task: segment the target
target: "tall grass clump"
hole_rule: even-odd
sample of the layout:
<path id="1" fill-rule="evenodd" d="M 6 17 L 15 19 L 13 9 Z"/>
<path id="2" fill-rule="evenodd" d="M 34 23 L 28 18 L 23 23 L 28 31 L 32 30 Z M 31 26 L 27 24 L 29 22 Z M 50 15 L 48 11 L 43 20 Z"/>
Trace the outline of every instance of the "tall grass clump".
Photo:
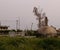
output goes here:
<path id="1" fill-rule="evenodd" d="M 60 38 L 29 38 L 17 37 L 2 37 L 1 35 L 0 40 L 0 50 L 60 50 Z"/>

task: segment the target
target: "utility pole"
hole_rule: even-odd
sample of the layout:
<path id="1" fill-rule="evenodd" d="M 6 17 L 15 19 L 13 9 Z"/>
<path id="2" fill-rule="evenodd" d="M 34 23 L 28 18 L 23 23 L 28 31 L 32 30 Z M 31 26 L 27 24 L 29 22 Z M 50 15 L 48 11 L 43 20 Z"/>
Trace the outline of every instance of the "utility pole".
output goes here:
<path id="1" fill-rule="evenodd" d="M 0 27 L 1 25 L 1 20 L 0 22 Z"/>
<path id="2" fill-rule="evenodd" d="M 16 32 L 18 29 L 18 20 L 16 20 Z"/>
<path id="3" fill-rule="evenodd" d="M 31 30 L 32 32 L 33 23 L 31 25 Z"/>
<path id="4" fill-rule="evenodd" d="M 20 29 L 20 17 L 18 18 L 19 20 L 18 19 L 19 24 L 19 31 Z"/>
<path id="5" fill-rule="evenodd" d="M 16 30 L 19 29 L 20 31 L 20 17 L 18 17 L 18 19 L 16 21 Z"/>

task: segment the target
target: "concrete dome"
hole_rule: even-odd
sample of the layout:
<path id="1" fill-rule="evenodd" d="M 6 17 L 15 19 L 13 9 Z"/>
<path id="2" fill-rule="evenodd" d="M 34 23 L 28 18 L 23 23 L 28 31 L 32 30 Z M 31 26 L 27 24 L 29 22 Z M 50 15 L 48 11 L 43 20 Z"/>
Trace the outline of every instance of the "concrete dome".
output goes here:
<path id="1" fill-rule="evenodd" d="M 52 27 L 48 26 L 45 26 L 41 27 L 38 31 L 39 33 L 51 35 L 56 35 L 57 33 L 57 31 Z"/>

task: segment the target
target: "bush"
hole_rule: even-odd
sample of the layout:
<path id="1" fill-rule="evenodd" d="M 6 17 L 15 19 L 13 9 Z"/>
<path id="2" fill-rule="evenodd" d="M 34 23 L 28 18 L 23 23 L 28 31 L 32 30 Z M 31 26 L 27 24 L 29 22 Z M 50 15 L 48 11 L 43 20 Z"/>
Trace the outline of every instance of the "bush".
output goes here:
<path id="1" fill-rule="evenodd" d="M 34 36 L 35 34 L 33 30 L 27 30 L 25 34 L 27 36 Z"/>

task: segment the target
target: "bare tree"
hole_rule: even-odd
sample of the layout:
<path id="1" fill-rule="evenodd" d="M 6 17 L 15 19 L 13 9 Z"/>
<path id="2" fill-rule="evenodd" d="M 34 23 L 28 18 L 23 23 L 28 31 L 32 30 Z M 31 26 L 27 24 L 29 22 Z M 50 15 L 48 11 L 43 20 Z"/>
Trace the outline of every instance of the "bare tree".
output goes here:
<path id="1" fill-rule="evenodd" d="M 38 24 L 38 28 L 42 27 L 41 26 L 42 14 L 41 12 L 43 11 L 41 10 L 40 14 L 38 11 L 37 7 L 34 7 L 33 11 L 36 16 L 37 16 L 39 23 Z"/>

